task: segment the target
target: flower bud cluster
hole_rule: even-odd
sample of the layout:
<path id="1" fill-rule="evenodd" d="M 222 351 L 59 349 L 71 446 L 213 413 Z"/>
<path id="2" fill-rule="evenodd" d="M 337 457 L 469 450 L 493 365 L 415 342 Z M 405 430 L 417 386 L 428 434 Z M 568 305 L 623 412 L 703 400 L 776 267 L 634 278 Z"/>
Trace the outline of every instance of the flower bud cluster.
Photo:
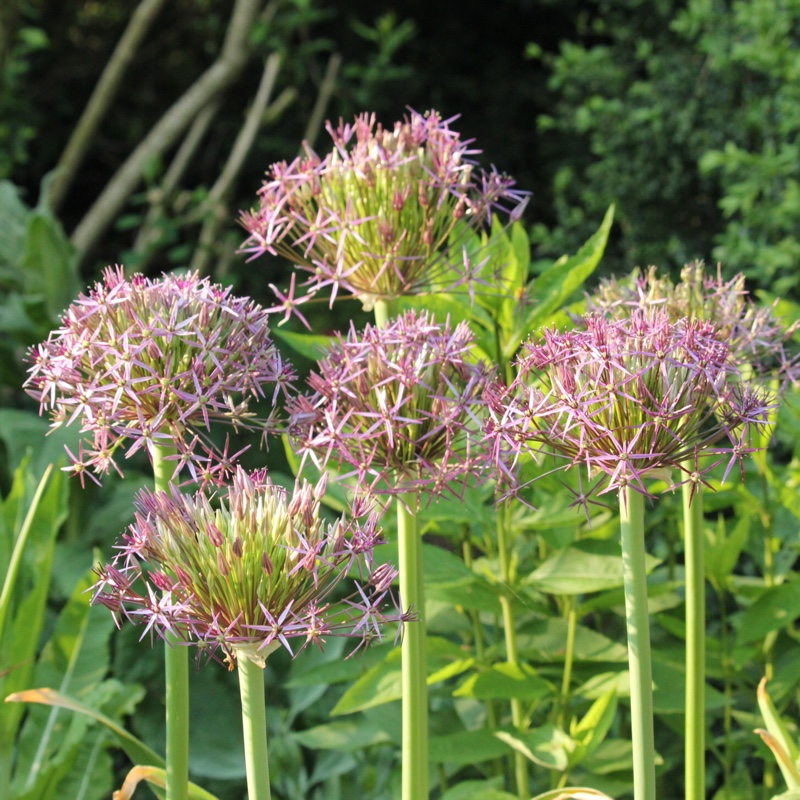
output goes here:
<path id="1" fill-rule="evenodd" d="M 436 496 L 445 491 L 460 494 L 469 480 L 484 475 L 488 467 L 479 417 L 483 410 L 482 393 L 489 379 L 485 366 L 468 360 L 473 337 L 466 322 L 451 328 L 448 320 L 443 326 L 425 312 L 408 311 L 383 328 L 367 325 L 360 336 L 352 326 L 346 338 L 340 336 L 308 379 L 312 394 L 292 398 L 289 403 L 290 431 L 304 457 L 310 457 L 320 468 L 332 459 L 352 470 L 346 476 L 355 476 L 360 486 L 381 494 L 425 493 Z"/>
<path id="2" fill-rule="evenodd" d="M 94 599 L 119 616 L 146 626 L 143 635 L 171 633 L 214 657 L 220 649 L 228 659 L 244 655 L 262 666 L 265 656 L 282 645 L 292 652 L 290 640 L 298 638 L 321 647 L 328 635 L 345 635 L 367 641 L 381 637 L 381 623 L 405 620 L 405 615 L 387 617 L 383 612 L 396 571 L 389 565 L 374 566 L 372 551 L 382 541 L 374 512 L 360 522 L 340 518 L 328 523 L 321 515 L 320 502 L 326 487 L 325 477 L 315 486 L 299 481 L 290 497 L 284 489 L 271 483 L 264 470 L 248 473 L 237 466 L 231 483 L 220 499 L 201 491 L 192 496 L 181 493 L 173 486 L 169 492 L 141 491 L 137 497 L 135 521 L 124 538 L 113 564 L 99 568 Z M 353 566 L 366 574 L 366 584 L 345 600 L 335 590 Z"/>
<path id="3" fill-rule="evenodd" d="M 479 170 L 469 156 L 476 154 L 435 110 L 423 115 L 413 111 L 391 129 L 376 125 L 375 115 L 360 114 L 353 124 L 326 125 L 335 147 L 322 158 L 306 146 L 306 154 L 291 163 L 274 164 L 259 195 L 260 207 L 242 215 L 242 224 L 250 234 L 242 249 L 256 256 L 266 253 L 284 256 L 309 274 L 307 296 L 297 299 L 275 290 L 282 303 L 276 309 L 291 314 L 296 306 L 327 286 L 332 288 L 332 302 L 340 288 L 359 297 L 368 311 L 376 301 L 456 285 L 470 279 L 469 265 L 452 265 L 442 258 L 442 250 L 453 244 L 451 238 L 458 223 L 476 227 L 492 221 L 493 212 L 500 210 L 517 219 L 524 209 L 527 193 L 512 189 L 515 181 L 494 171 Z"/>
<path id="4" fill-rule="evenodd" d="M 54 428 L 80 420 L 85 436 L 78 455 L 71 454 L 72 470 L 83 478 L 87 471 L 106 474 L 118 449 L 124 445 L 126 457 L 144 448 L 152 455 L 156 445 L 172 446 L 178 449 L 179 468 L 188 463 L 193 479 L 218 482 L 230 468 L 231 458 L 218 458 L 213 448 L 199 437 L 198 430 L 208 430 L 213 419 L 240 428 L 268 431 L 275 429 L 274 415 L 259 421 L 248 410 L 250 399 L 265 397 L 267 386 L 272 385 L 272 403 L 295 377 L 290 366 L 283 362 L 269 335 L 267 312 L 247 298 L 234 298 L 229 290 L 193 274 L 167 275 L 156 281 L 139 275 L 126 280 L 121 267 L 109 268 L 90 292 L 79 296 L 62 317 L 62 327 L 30 352 L 33 364 L 25 387 L 40 403 L 40 410 L 51 409 Z"/>

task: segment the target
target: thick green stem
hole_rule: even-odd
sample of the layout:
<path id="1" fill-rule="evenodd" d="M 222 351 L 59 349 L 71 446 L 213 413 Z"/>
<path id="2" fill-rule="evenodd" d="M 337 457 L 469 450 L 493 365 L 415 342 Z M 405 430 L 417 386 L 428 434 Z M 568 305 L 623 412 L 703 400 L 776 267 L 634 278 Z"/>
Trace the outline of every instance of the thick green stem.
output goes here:
<path id="1" fill-rule="evenodd" d="M 508 593 L 513 582 L 509 536 L 510 507 L 507 503 L 497 507 L 497 534 L 500 569 L 502 582 L 507 591 L 502 594 L 500 598 L 503 620 L 505 643 L 508 663 L 516 665 L 519 661 L 515 619 L 510 597 Z M 526 800 L 530 796 L 528 772 L 528 760 L 524 754 L 515 751 L 514 758 L 514 770 L 517 795 L 522 800 Z M 517 698 L 511 700 L 512 723 L 520 732 L 525 729 L 525 715 L 522 701 Z"/>
<path id="2" fill-rule="evenodd" d="M 242 713 L 245 759 L 248 793 L 249 800 L 270 800 L 271 796 L 270 787 L 267 742 L 264 677 L 263 669 L 251 661 L 248 657 L 242 655 L 237 657 Z"/>
<path id="3" fill-rule="evenodd" d="M 685 800 L 705 800 L 705 584 L 703 502 L 700 486 L 695 487 L 694 497 L 690 483 L 682 486 L 685 541 L 684 547 L 685 569 L 686 657 L 685 732 Z"/>
<path id="4" fill-rule="evenodd" d="M 644 500 L 642 495 L 630 488 L 620 490 L 621 534 L 630 680 L 631 734 L 633 752 L 634 800 L 655 800 L 655 756 L 651 658 L 644 536 Z"/>
<path id="5" fill-rule="evenodd" d="M 180 644 L 180 638 L 167 633 L 165 653 L 166 707 L 166 800 L 188 800 L 189 725 L 189 682 L 188 649 Z M 153 466 L 156 490 L 166 491 L 174 474 L 176 461 L 166 459 L 178 451 L 173 446 L 157 446 L 153 458 Z"/>
<path id="6" fill-rule="evenodd" d="M 577 604 L 573 596 L 567 596 L 566 601 L 566 613 L 568 625 L 564 667 L 558 717 L 557 722 L 562 728 L 566 727 L 570 690 L 572 669 L 574 658 L 574 650 L 577 620 Z"/>
<path id="7" fill-rule="evenodd" d="M 413 607 L 418 619 L 405 624 L 402 644 L 402 800 L 423 800 L 428 797 L 428 707 L 426 641 L 424 613 L 425 609 L 421 543 L 415 514 L 411 509 L 416 507 L 416 496 L 405 497 L 407 507 L 398 497 L 397 508 L 399 554 L 399 577 L 401 601 L 404 608 Z"/>

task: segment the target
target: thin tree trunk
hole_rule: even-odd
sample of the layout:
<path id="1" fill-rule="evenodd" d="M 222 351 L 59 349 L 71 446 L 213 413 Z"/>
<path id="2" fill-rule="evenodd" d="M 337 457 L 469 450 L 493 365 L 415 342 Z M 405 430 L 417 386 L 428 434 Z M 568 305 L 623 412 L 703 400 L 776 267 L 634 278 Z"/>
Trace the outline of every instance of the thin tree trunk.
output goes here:
<path id="1" fill-rule="evenodd" d="M 232 83 L 245 67 L 250 50 L 248 38 L 254 21 L 260 10 L 260 0 L 237 0 L 228 28 L 220 57 L 172 106 L 117 171 L 101 194 L 78 225 L 72 235 L 72 241 L 82 258 L 90 251 L 111 224 L 141 180 L 145 165 L 150 159 L 171 147 L 205 105 Z"/>
<path id="2" fill-rule="evenodd" d="M 58 210 L 75 177 L 98 127 L 115 98 L 122 79 L 140 44 L 166 0 L 141 0 L 133 14 L 123 34 L 101 76 L 57 164 L 54 177 L 49 187 L 49 202 L 54 211 Z"/>

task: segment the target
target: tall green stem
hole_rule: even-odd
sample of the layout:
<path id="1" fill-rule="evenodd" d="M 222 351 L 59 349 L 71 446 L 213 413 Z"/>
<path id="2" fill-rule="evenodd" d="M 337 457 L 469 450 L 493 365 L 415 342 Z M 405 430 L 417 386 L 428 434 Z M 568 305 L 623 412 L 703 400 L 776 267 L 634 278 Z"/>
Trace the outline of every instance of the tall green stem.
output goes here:
<path id="1" fill-rule="evenodd" d="M 634 800 L 655 800 L 655 756 L 651 658 L 644 536 L 644 500 L 642 495 L 630 488 L 620 489 L 620 509 L 622 550 L 630 681 L 631 729 L 633 756 Z"/>
<path id="2" fill-rule="evenodd" d="M 685 800 L 705 800 L 705 579 L 703 513 L 703 500 L 700 486 L 696 485 L 693 498 L 691 484 L 684 484 L 682 488 L 685 541 L 686 655 L 685 734 Z"/>
<path id="3" fill-rule="evenodd" d="M 243 655 L 237 658 L 242 712 L 246 772 L 249 800 L 270 800 L 271 796 L 269 777 L 264 678 L 263 669 Z"/>
<path id="4" fill-rule="evenodd" d="M 166 800 L 188 800 L 189 725 L 189 673 L 187 648 L 178 643 L 182 640 L 167 633 L 165 651 L 166 710 Z M 174 474 L 176 461 L 166 459 L 178 451 L 172 446 L 156 446 L 153 463 L 156 491 L 166 491 Z"/>
<path id="5" fill-rule="evenodd" d="M 418 619 L 405 624 L 402 646 L 402 800 L 423 800 L 428 797 L 428 709 L 426 641 L 424 612 L 425 608 L 421 543 L 415 513 L 411 509 L 416 506 L 416 496 L 409 496 L 405 498 L 406 506 L 399 497 L 396 503 L 397 509 L 399 555 L 399 578 L 401 602 L 405 608 L 413 607 Z"/>
<path id="6" fill-rule="evenodd" d="M 497 530 L 498 550 L 501 578 L 506 591 L 500 597 L 507 657 L 508 664 L 517 664 L 519 660 L 515 620 L 510 597 L 508 593 L 513 582 L 509 536 L 510 518 L 510 505 L 506 503 L 497 507 Z M 520 800 L 527 800 L 530 795 L 528 773 L 528 760 L 524 754 L 514 751 L 514 769 L 517 794 Z M 511 702 L 512 721 L 515 727 L 522 732 L 525 728 L 525 716 L 522 701 L 515 697 Z"/>

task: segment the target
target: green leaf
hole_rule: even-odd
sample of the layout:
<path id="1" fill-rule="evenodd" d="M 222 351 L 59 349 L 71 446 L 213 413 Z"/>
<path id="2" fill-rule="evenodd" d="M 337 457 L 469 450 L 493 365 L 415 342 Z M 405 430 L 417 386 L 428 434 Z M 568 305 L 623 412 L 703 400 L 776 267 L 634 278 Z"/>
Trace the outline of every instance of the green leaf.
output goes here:
<path id="1" fill-rule="evenodd" d="M 758 731 L 775 756 L 789 790 L 800 790 L 800 774 L 797 765 L 800 754 L 798 747 L 783 721 L 780 717 L 766 689 L 767 680 L 763 677 L 758 686 L 757 695 L 758 705 L 767 728 L 766 732 Z M 768 736 L 763 735 L 768 732 Z"/>
<path id="2" fill-rule="evenodd" d="M 391 738 L 387 732 L 363 719 L 337 721 L 320 725 L 310 729 L 292 734 L 293 738 L 300 744 L 308 748 L 318 750 L 332 750 L 347 752 L 380 744 L 391 742 Z"/>
<path id="3" fill-rule="evenodd" d="M 276 326 L 271 328 L 271 333 L 274 337 L 283 341 L 291 347 L 298 353 L 312 361 L 318 361 L 337 339 L 335 336 L 287 331 Z"/>
<path id="4" fill-rule="evenodd" d="M 525 664 L 502 663 L 494 665 L 490 669 L 476 672 L 464 680 L 452 694 L 456 697 L 469 697 L 477 699 L 502 699 L 506 700 L 517 699 L 532 701 L 540 699 L 552 693 L 554 689 L 552 685 L 538 675 L 534 669 Z"/>
<path id="5" fill-rule="evenodd" d="M 31 212 L 27 222 L 25 249 L 21 264 L 27 281 L 26 289 L 30 292 L 38 292 L 44 295 L 47 309 L 50 316 L 56 318 L 72 301 L 81 289 L 77 270 L 78 262 L 77 252 L 56 219 L 40 211 L 36 210 Z"/>
<path id="6" fill-rule="evenodd" d="M 737 644 L 741 646 L 756 641 L 762 640 L 769 632 L 787 627 L 800 616 L 800 580 L 795 579 L 767 589 L 761 597 L 746 610 L 740 618 L 737 633 Z"/>
<path id="7" fill-rule="evenodd" d="M 463 781 L 451 787 L 442 795 L 440 800 L 517 800 L 517 797 L 499 788 L 502 779 L 493 779 L 485 781 Z"/>
<path id="8" fill-rule="evenodd" d="M 622 558 L 617 541 L 604 541 L 587 539 L 556 553 L 549 558 L 526 579 L 525 584 L 545 593 L 575 595 L 602 591 L 622 586 L 623 582 L 622 569 Z M 646 559 L 646 569 L 649 574 L 661 561 L 647 554 Z"/>
<path id="9" fill-rule="evenodd" d="M 563 661 L 565 657 L 568 628 L 567 620 L 560 617 L 551 618 L 526 625 L 523 633 L 518 635 L 518 645 L 520 654 L 529 660 L 540 662 L 548 662 Z M 582 625 L 578 624 L 575 629 L 573 657 L 576 662 L 609 662 L 628 663 L 628 650 L 624 645 Z"/>
<path id="10" fill-rule="evenodd" d="M 603 741 L 614 719 L 617 708 L 617 693 L 615 689 L 611 689 L 594 702 L 584 717 L 570 731 L 570 735 L 578 744 L 574 756 L 570 760 L 570 768 L 575 767 L 594 752 Z"/>
<path id="11" fill-rule="evenodd" d="M 504 354 L 505 358 L 511 358 L 522 340 L 535 330 L 547 324 L 551 316 L 563 306 L 595 269 L 604 252 L 614 215 L 613 204 L 608 210 L 599 228 L 579 250 L 574 256 L 558 261 L 548 270 L 534 280 L 532 295 L 532 306 L 524 316 L 520 315 L 520 325 L 516 328 Z"/>
<path id="12" fill-rule="evenodd" d="M 429 758 L 432 763 L 445 763 L 460 766 L 475 764 L 502 757 L 509 753 L 510 747 L 499 739 L 489 730 L 484 728 L 474 731 L 460 731 L 455 733 L 443 735 L 432 735 L 429 739 Z"/>
<path id="13" fill-rule="evenodd" d="M 397 647 L 389 651 L 385 658 L 362 675 L 343 695 L 330 713 L 333 716 L 353 713 L 400 699 L 401 695 L 401 649 Z M 459 646 L 439 637 L 429 636 L 427 640 L 428 668 L 428 684 L 442 679 L 437 676 L 447 667 L 463 660 L 464 652 Z"/>
<path id="14" fill-rule="evenodd" d="M 18 692 L 5 698 L 6 703 L 36 703 L 70 710 L 87 716 L 99 722 L 108 728 L 117 738 L 121 747 L 133 762 L 163 767 L 165 763 L 164 759 L 112 719 L 98 711 L 70 697 L 48 688 L 39 688 Z"/>
<path id="15" fill-rule="evenodd" d="M 740 503 L 737 507 L 737 515 L 735 524 L 732 531 L 728 535 L 725 517 L 720 514 L 715 533 L 707 526 L 705 544 L 705 560 L 708 577 L 717 587 L 723 587 L 736 566 L 742 551 L 746 545 L 751 526 L 752 516 L 752 511 L 750 507 Z"/>
<path id="16" fill-rule="evenodd" d="M 569 760 L 569 755 L 574 749 L 576 743 L 564 732 L 550 723 L 546 723 L 533 731 L 522 733 L 516 731 L 512 733 L 501 731 L 495 732 L 496 736 L 535 763 L 546 768 L 562 772 L 568 768 Z"/>

